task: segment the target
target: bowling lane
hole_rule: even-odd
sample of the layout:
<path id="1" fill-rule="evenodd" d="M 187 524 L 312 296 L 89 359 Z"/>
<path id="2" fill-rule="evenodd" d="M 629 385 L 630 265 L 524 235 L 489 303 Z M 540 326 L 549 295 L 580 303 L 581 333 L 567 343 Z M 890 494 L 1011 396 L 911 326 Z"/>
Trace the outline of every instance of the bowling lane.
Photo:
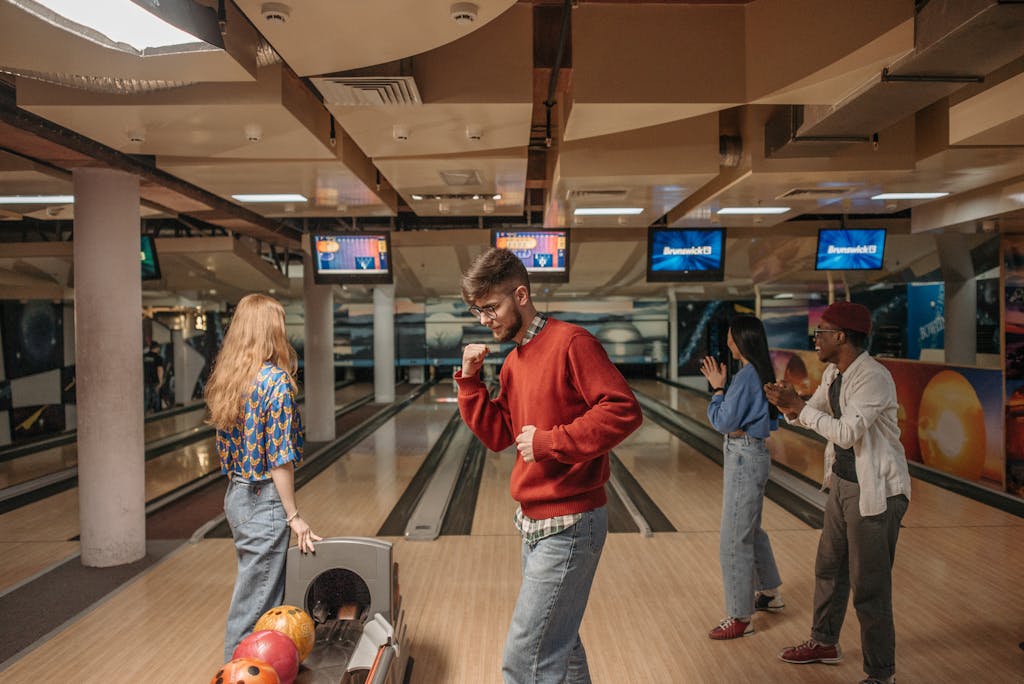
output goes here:
<path id="1" fill-rule="evenodd" d="M 512 499 L 509 486 L 511 473 L 515 460 L 515 447 L 510 447 L 500 452 L 487 451 L 480 482 L 472 525 L 471 534 L 481 536 L 510 535 L 519 535 L 513 523 L 513 518 L 517 503 Z"/>
<path id="2" fill-rule="evenodd" d="M 297 492 L 298 507 L 314 530 L 321 536 L 374 536 L 396 504 L 457 408 L 449 400 L 453 392 L 450 383 L 439 383 L 431 388 L 410 405 L 383 424 L 369 436 L 357 444 Z"/>
<path id="3" fill-rule="evenodd" d="M 912 478 L 912 503 L 903 522 L 904 526 L 938 527 L 954 525 L 959 526 L 1024 526 L 1024 520 L 1018 517 L 917 478 Z M 772 434 L 768 444 L 773 461 L 790 469 L 819 484 L 824 476 L 824 444 L 818 440 L 788 429 L 781 429 Z M 630 382 L 634 388 L 705 424 L 709 424 L 706 418 L 707 399 L 697 393 L 653 380 L 638 380 Z"/>
<path id="4" fill-rule="evenodd" d="M 31 575 L 59 560 L 67 558 L 78 550 L 78 543 L 67 541 L 79 535 L 79 513 L 78 488 L 74 487 L 0 515 L 0 575 L 13 583 Z M 207 438 L 147 461 L 145 482 L 146 500 L 151 500 L 193 480 L 219 469 L 214 438 Z M 372 389 L 369 384 L 353 384 L 337 390 L 335 397 L 338 405 L 347 404 L 363 396 Z M 31 544 L 32 554 L 20 554 L 15 551 Z"/>
<path id="5" fill-rule="evenodd" d="M 0 463 L 0 489 L 14 485 L 75 466 L 77 462 L 77 444 L 69 443 L 17 457 Z M 202 425 L 206 415 L 205 406 L 196 409 L 144 423 L 144 438 L 147 443 Z"/>
<path id="6" fill-rule="evenodd" d="M 653 422 L 645 419 L 643 425 L 613 450 L 629 471 L 679 531 L 701 531 L 718 530 L 721 510 L 722 471 L 718 465 Z M 509 448 L 499 453 L 487 452 L 472 528 L 472 535 L 513 535 L 517 533 L 512 522 L 516 505 L 509 492 L 509 480 L 514 461 L 514 448 Z M 765 504 L 764 523 L 765 528 L 806 529 L 804 525 L 789 513 L 769 501 Z"/>

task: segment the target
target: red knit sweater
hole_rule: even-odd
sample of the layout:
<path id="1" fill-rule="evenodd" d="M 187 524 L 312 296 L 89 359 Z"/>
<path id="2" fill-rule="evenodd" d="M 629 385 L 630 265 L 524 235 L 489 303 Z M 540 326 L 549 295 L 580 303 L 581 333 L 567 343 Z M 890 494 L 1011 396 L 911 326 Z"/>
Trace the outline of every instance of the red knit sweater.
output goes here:
<path id="1" fill-rule="evenodd" d="M 529 518 L 542 519 L 587 511 L 604 505 L 607 500 L 604 488 L 609 476 L 608 452 L 642 423 L 641 409 L 633 393 L 596 338 L 580 327 L 551 318 L 533 339 L 509 352 L 500 371 L 501 393 L 493 401 L 478 376 L 463 378 L 460 371 L 455 377 L 459 387 L 458 403 L 462 419 L 491 451 L 500 451 L 512 445 L 524 425 L 536 426 L 533 442 L 535 462 L 526 463 L 518 453 L 511 477 L 511 494 Z"/>

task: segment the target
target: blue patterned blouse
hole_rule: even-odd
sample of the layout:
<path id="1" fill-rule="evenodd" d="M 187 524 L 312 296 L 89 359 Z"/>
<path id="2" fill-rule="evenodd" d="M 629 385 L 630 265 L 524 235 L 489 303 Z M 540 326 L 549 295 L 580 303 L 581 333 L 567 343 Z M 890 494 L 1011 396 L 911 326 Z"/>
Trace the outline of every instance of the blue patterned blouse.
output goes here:
<path id="1" fill-rule="evenodd" d="M 304 430 L 286 371 L 266 362 L 257 374 L 253 390 L 244 407 L 242 416 L 238 423 L 229 430 L 217 429 L 217 449 L 220 459 L 222 473 L 236 475 L 248 481 L 260 481 L 270 477 L 270 469 L 292 462 L 298 464 L 302 458 L 304 443 Z"/>

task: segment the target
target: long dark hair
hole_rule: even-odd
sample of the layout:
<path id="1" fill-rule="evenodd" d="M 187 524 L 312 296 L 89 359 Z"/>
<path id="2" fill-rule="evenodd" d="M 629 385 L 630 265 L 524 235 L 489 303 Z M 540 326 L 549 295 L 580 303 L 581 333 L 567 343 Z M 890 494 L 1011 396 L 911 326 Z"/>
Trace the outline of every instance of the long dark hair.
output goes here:
<path id="1" fill-rule="evenodd" d="M 776 381 L 770 358 L 766 334 L 762 321 L 754 315 L 741 314 L 735 317 L 730 321 L 729 327 L 734 341 L 741 355 L 755 368 L 762 385 Z M 772 419 L 778 418 L 778 408 L 769 403 L 769 414 Z"/>

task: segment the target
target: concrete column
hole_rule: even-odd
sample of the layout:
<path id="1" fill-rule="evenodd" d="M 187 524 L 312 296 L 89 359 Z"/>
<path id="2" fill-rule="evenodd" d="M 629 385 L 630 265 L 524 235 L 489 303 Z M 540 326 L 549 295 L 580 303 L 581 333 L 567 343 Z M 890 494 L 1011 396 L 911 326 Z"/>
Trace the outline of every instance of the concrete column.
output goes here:
<path id="1" fill-rule="evenodd" d="M 187 386 L 186 378 L 188 377 L 187 369 L 188 363 L 188 358 L 183 330 L 175 328 L 171 330 L 171 341 L 173 349 L 173 363 L 175 371 L 174 400 L 175 405 L 183 405 L 191 401 L 191 387 Z"/>
<path id="2" fill-rule="evenodd" d="M 395 360 L 394 337 L 394 285 L 380 285 L 373 288 L 374 313 L 373 335 L 374 343 L 374 390 L 376 403 L 392 403 L 395 399 Z"/>
<path id="3" fill-rule="evenodd" d="M 143 409 L 139 184 L 137 176 L 111 170 L 87 168 L 73 171 L 75 203 L 74 234 L 75 319 L 78 420 L 77 446 L 81 560 L 85 566 L 102 567 L 130 563 L 143 557 L 146 553 Z"/>
<path id="4" fill-rule="evenodd" d="M 668 378 L 673 381 L 678 381 L 678 305 L 675 288 L 671 287 L 668 290 L 668 333 L 669 337 L 668 342 Z"/>
<path id="5" fill-rule="evenodd" d="M 333 285 L 315 285 L 312 267 L 312 257 L 307 254 L 304 264 L 304 382 L 305 400 L 303 414 L 307 439 L 312 442 L 330 441 L 335 439 L 336 434 L 334 414 L 333 297 Z"/>
<path id="6" fill-rule="evenodd" d="M 977 307 L 977 284 L 970 249 L 964 235 L 957 233 L 936 235 L 936 243 L 944 285 L 944 310 L 945 324 L 944 339 L 946 364 L 957 365 L 976 365 Z"/>

